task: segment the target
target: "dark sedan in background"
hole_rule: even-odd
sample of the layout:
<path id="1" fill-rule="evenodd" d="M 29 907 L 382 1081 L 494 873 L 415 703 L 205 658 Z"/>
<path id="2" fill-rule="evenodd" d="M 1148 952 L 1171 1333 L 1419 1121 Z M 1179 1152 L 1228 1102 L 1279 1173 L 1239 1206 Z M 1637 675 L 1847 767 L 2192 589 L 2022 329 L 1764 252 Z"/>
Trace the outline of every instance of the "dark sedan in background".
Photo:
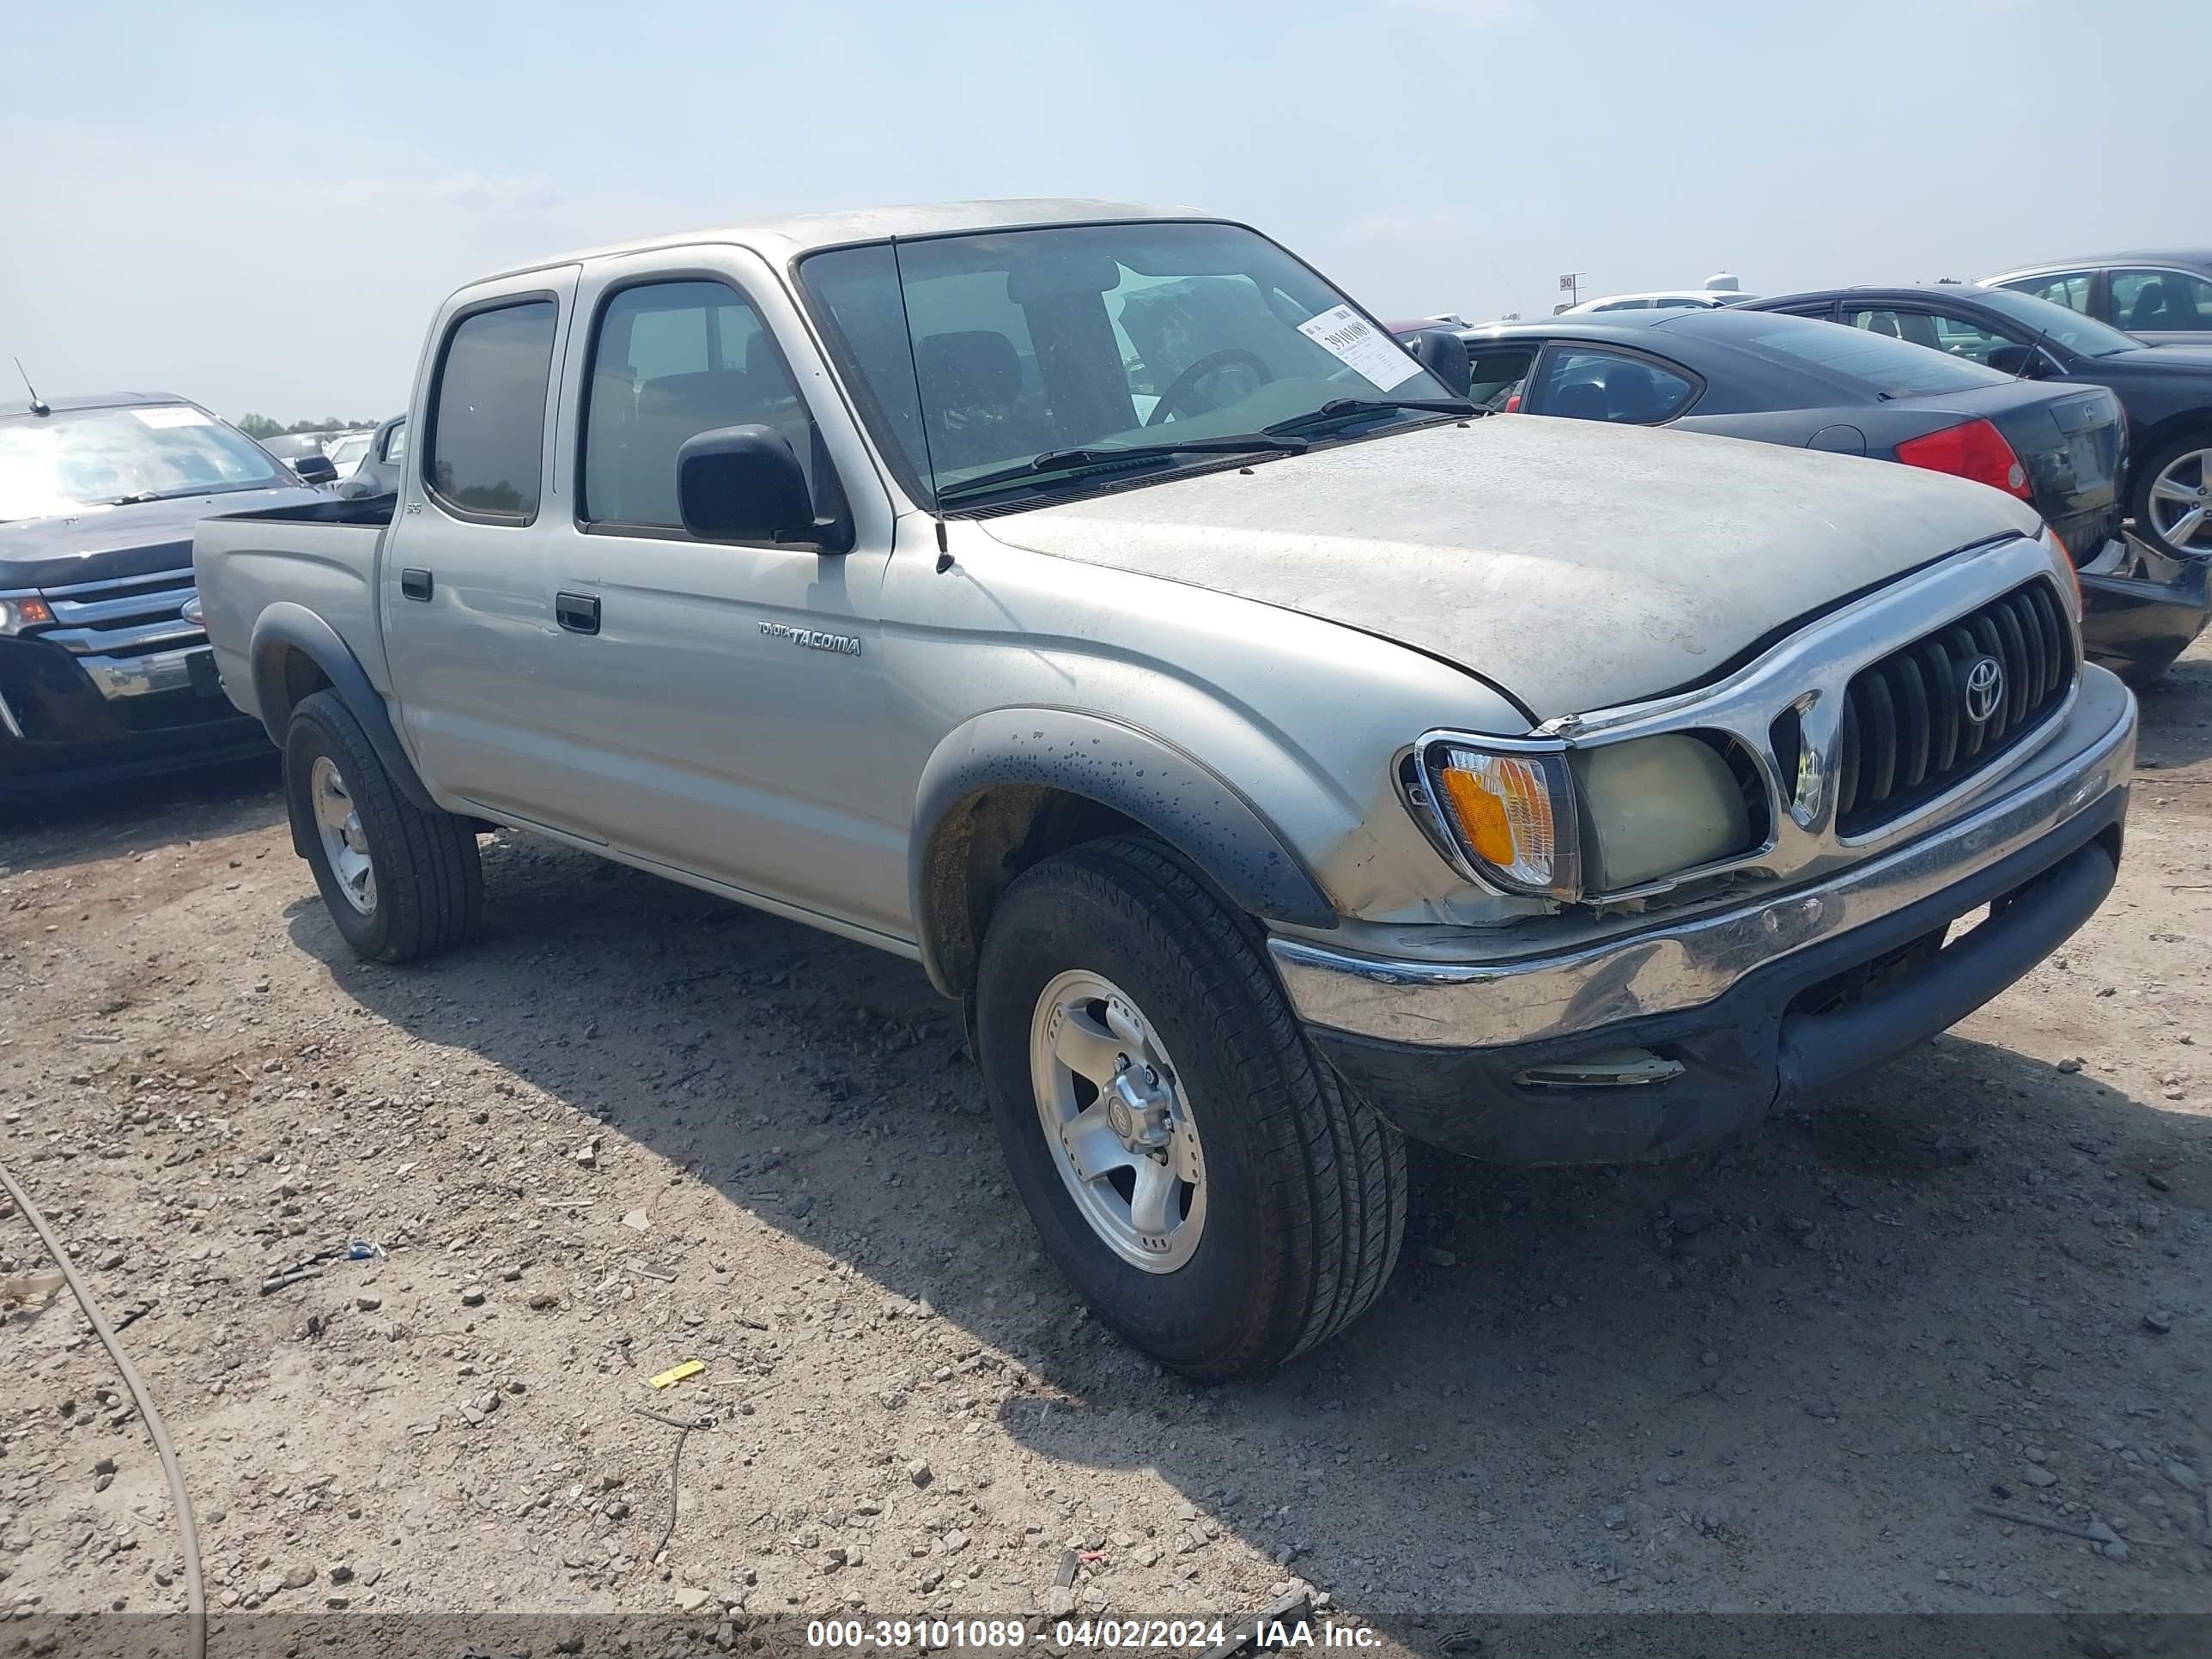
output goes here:
<path id="1" fill-rule="evenodd" d="M 25 411 L 0 414 L 0 804 L 56 787 L 89 785 L 272 750 L 258 721 L 239 714 L 222 692 L 196 610 L 191 542 L 195 522 L 210 514 L 327 501 L 241 433 L 190 401 L 163 394 L 121 394 L 41 401 Z"/>
<path id="2" fill-rule="evenodd" d="M 1473 398 L 1502 410 L 1674 428 L 1916 465 L 1974 479 L 2032 503 L 2064 541 L 2080 566 L 2121 541 L 2120 481 L 2126 462 L 2126 426 L 2116 398 L 2104 388 L 2018 380 L 1981 364 L 1929 353 L 1899 339 L 1765 313 L 1755 305 L 1723 309 L 1631 312 L 1466 330 Z M 2118 594 L 2085 588 L 2084 645 L 2091 656 L 2140 685 L 2156 677 L 2203 625 L 2206 602 L 2203 583 L 2171 595 L 2167 609 L 2148 608 L 2140 582 Z"/>
<path id="3" fill-rule="evenodd" d="M 2212 345 L 2212 248 L 2137 250 L 2023 266 L 1980 279 L 1983 285 L 2006 289 L 2054 302 L 2129 332 L 2149 345 Z"/>
<path id="4" fill-rule="evenodd" d="M 2126 334 L 2063 307 L 2005 289 L 1951 284 L 1826 290 L 1762 299 L 1746 307 L 1844 324 L 2036 381 L 2103 386 L 2118 395 L 2129 419 L 2130 460 L 2124 501 L 2141 535 L 2167 554 L 2212 556 L 2212 347 L 2149 348 Z"/>

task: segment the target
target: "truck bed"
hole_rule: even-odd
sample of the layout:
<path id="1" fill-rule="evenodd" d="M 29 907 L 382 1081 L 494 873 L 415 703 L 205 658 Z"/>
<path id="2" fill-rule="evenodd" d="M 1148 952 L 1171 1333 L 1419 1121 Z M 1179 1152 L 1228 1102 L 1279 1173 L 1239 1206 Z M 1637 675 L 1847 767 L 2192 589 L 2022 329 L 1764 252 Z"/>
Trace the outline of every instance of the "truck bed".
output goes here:
<path id="1" fill-rule="evenodd" d="M 285 522 L 383 526 L 390 524 L 396 510 L 396 495 L 350 498 L 331 497 L 297 505 L 215 515 L 202 522 L 222 521 Z"/>
<path id="2" fill-rule="evenodd" d="M 193 536 L 193 564 L 206 629 L 227 696 L 244 712 L 264 717 L 258 705 L 250 658 L 254 629 L 272 606 L 311 612 L 337 631 L 380 692 L 388 693 L 389 680 L 378 616 L 376 586 L 379 547 L 395 511 L 395 496 L 331 498 L 299 506 L 219 515 L 199 521 Z"/>

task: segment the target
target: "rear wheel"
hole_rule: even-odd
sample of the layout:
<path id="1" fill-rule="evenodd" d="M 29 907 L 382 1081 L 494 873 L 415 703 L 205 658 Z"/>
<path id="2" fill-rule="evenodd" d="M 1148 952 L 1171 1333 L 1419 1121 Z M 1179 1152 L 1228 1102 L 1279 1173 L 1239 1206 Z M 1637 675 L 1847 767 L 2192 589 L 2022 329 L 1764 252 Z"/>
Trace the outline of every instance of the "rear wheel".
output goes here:
<path id="1" fill-rule="evenodd" d="M 1375 1300 L 1394 1267 L 1402 1234 L 1407 1184 L 1403 1145 L 1397 1133 L 1352 1097 L 1308 1047 L 1247 927 L 1166 848 L 1137 837 L 1089 842 L 1035 867 L 1007 890 L 984 939 L 975 1006 L 981 1060 L 1011 1174 L 1055 1263 L 1103 1322 L 1160 1363 L 1197 1377 L 1224 1377 L 1274 1366 L 1345 1328 Z"/>
<path id="2" fill-rule="evenodd" d="M 412 960 L 459 944 L 474 932 L 482 916 L 482 879 L 476 836 L 469 822 L 446 812 L 418 809 L 400 794 L 356 718 L 336 693 L 325 690 L 305 698 L 292 714 L 284 750 L 284 781 L 295 842 L 303 848 L 333 923 L 358 956 L 390 963 Z"/>
<path id="3" fill-rule="evenodd" d="M 2140 532 L 2166 552 L 2180 555 L 2212 556 L 2212 429 L 2182 434 L 2144 458 L 2137 467 L 2131 509 Z"/>

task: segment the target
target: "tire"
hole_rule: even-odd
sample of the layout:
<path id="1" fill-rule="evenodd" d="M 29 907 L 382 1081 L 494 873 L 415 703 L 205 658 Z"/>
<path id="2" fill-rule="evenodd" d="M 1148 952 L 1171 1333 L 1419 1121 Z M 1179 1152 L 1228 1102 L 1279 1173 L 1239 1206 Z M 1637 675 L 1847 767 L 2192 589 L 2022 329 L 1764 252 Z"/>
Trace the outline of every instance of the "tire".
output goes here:
<path id="1" fill-rule="evenodd" d="M 1342 1330 L 1373 1304 L 1396 1265 L 1409 1186 L 1400 1134 L 1352 1096 L 1307 1044 L 1248 925 L 1164 847 L 1144 838 L 1118 836 L 1080 845 L 1026 872 L 1006 892 L 984 938 L 975 997 L 979 1058 L 1011 1174 L 1052 1259 L 1102 1322 L 1163 1365 L 1195 1378 L 1220 1379 L 1273 1368 Z M 1057 1033 L 1076 1026 L 1079 1048 L 1117 1017 L 1097 988 L 1122 993 L 1121 1036 L 1107 1031 L 1107 1047 L 1136 1057 L 1126 1077 L 1162 1079 L 1164 1148 L 1105 1181 L 1085 1181 L 1071 1143 L 1085 1119 L 1048 1133 L 1042 1101 L 1061 1113 L 1081 1106 L 1085 1086 L 1055 1096 Z M 1103 1210 L 1119 1215 L 1120 1178 L 1157 1176 L 1144 1162 L 1179 1169 L 1188 1138 L 1191 1167 L 1203 1176 L 1164 1209 L 1171 1231 L 1129 1234 L 1093 1218 Z M 1109 1115 L 1115 1098 L 1097 1089 L 1092 1103 Z M 1108 1149 L 1117 1158 L 1132 1150 L 1118 1138 Z"/>
<path id="2" fill-rule="evenodd" d="M 418 809 L 400 794 L 356 718 L 336 692 L 323 690 L 300 702 L 288 727 L 283 758 L 285 793 L 295 842 L 304 851 L 333 923 L 355 953 L 366 959 L 393 964 L 415 960 L 459 945 L 476 933 L 482 914 L 482 875 L 476 836 L 468 822 L 448 813 Z M 350 808 L 351 823 L 343 828 L 325 820 Z M 363 854 L 368 878 L 361 880 Z"/>
<path id="3" fill-rule="evenodd" d="M 2154 505 L 2151 492 L 2160 474 L 2182 457 L 2199 452 L 2212 452 L 2212 428 L 2200 428 L 2178 434 L 2136 462 L 2129 495 L 2129 511 L 2135 521 L 2137 533 L 2164 552 L 2182 556 L 2203 557 L 2212 553 L 2212 512 L 2191 532 L 2190 542 L 2179 545 L 2168 540 L 2158 527 L 2158 511 L 2163 510 L 2171 520 L 2175 508 L 2170 504 Z M 2208 462 L 2198 476 L 2205 487 L 2212 487 L 2212 462 Z"/>

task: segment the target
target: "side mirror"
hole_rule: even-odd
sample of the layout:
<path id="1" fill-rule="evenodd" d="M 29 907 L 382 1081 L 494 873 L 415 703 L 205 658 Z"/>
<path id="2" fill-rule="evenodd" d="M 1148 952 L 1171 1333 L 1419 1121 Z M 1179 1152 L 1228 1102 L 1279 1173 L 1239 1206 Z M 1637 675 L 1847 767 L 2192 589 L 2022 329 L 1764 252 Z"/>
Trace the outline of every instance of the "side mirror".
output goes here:
<path id="1" fill-rule="evenodd" d="M 312 485 L 331 484 L 336 482 L 338 476 L 335 465 L 325 455 L 312 454 L 298 458 L 292 464 L 294 470 L 301 481 Z"/>
<path id="2" fill-rule="evenodd" d="M 1459 336 L 1444 329 L 1420 330 L 1414 337 L 1411 351 L 1417 361 L 1455 397 L 1468 397 L 1472 383 L 1472 367 L 1468 348 Z"/>
<path id="3" fill-rule="evenodd" d="M 2001 374 L 2036 378 L 2039 366 L 2032 357 L 2030 346 L 2008 344 L 1992 348 L 1985 360 L 1988 367 Z"/>
<path id="4" fill-rule="evenodd" d="M 676 460 L 678 506 L 685 530 L 701 539 L 720 541 L 814 542 L 818 537 L 812 499 L 803 469 L 788 441 L 776 429 L 763 424 L 744 424 L 702 431 L 684 442 Z"/>

